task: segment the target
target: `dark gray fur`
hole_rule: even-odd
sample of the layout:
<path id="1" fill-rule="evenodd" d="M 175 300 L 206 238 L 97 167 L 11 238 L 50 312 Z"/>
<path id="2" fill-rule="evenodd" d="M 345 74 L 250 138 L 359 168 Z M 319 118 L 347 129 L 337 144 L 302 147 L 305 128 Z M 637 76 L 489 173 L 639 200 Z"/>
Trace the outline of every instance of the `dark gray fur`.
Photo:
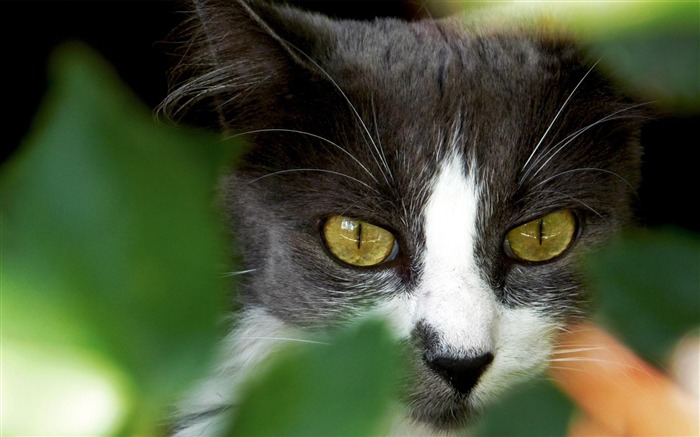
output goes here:
<path id="1" fill-rule="evenodd" d="M 198 1 L 194 42 L 175 77 L 184 81 L 165 106 L 174 119 L 188 112 L 201 121 L 208 117 L 229 133 L 273 129 L 297 130 L 308 134 L 274 131 L 245 135 L 252 147 L 241 166 L 224 183 L 225 202 L 243 259 L 242 270 L 256 270 L 244 276 L 240 296 L 243 306 L 260 305 L 295 327 L 318 328 L 350 317 L 379 294 L 408 293 L 424 273 L 418 257 L 424 247 L 421 211 L 429 192 L 424 182 L 431 180 L 448 150 L 437 147 L 458 131 L 463 155 L 475 158 L 479 168 L 467 168 L 486 182 L 489 195 L 479 217 L 478 252 L 482 268 L 499 300 L 510 307 L 533 306 L 564 320 L 583 315 L 587 296 L 571 255 L 541 264 L 516 263 L 503 253 L 503 240 L 507 230 L 549 212 L 564 208 L 576 211 L 580 231 L 572 252 L 597 245 L 631 218 L 631 205 L 639 178 L 640 150 L 636 141 L 641 115 L 596 69 L 584 51 L 567 39 L 543 32 L 483 29 L 459 19 L 409 22 L 384 18 L 372 22 L 338 21 L 286 7 L 221 0 Z M 370 269 L 349 268 L 328 256 L 319 231 L 320 223 L 331 214 L 346 214 L 387 228 L 398 236 L 402 255 L 390 264 Z M 416 393 L 434 390 L 446 408 L 423 405 L 413 415 L 442 429 L 460 425 L 472 415 L 469 405 L 428 377 Z M 536 159 L 556 149 L 568 136 L 588 126 L 593 126 L 572 140 L 545 166 L 524 166 L 536 144 L 545 136 Z M 416 349 L 425 349 L 428 336 L 416 329 Z M 381 142 L 390 176 L 371 141 Z M 370 170 L 366 172 L 348 153 Z"/>

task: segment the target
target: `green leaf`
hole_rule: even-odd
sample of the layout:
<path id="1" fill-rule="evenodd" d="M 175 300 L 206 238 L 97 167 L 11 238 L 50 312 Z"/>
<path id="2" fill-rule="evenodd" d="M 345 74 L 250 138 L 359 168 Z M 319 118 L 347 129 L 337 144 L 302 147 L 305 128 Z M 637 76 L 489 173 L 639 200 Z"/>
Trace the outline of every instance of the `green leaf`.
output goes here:
<path id="1" fill-rule="evenodd" d="M 226 285 L 223 272 L 227 257 L 219 215 L 214 206 L 214 190 L 218 175 L 236 147 L 216 142 L 212 138 L 185 133 L 155 122 L 151 114 L 120 84 L 108 66 L 85 47 L 75 44 L 62 47 L 54 57 L 50 92 L 37 119 L 33 131 L 23 148 L 3 169 L 1 177 L 3 344 L 13 344 L 17 349 L 38 348 L 44 354 L 89 354 L 109 363 L 126 379 L 119 391 L 131 393 L 124 407 L 131 418 L 131 432 L 153 433 L 157 416 L 197 375 L 207 361 L 217 336 L 217 319 L 224 308 Z"/>
<path id="2" fill-rule="evenodd" d="M 467 434 L 476 437 L 501 437 L 505 436 L 532 437 L 560 437 L 566 435 L 573 406 L 571 402 L 549 382 L 539 379 L 530 382 L 516 389 L 499 401 L 496 405 L 489 409 L 485 418 L 474 431 Z"/>
<path id="3" fill-rule="evenodd" d="M 668 27 L 631 29 L 619 35 L 598 38 L 592 41 L 592 51 L 620 82 L 632 93 L 642 99 L 653 101 L 666 110 L 671 109 L 677 112 L 692 113 L 700 109 L 700 19 L 688 27 L 682 22 Z M 696 11 L 695 16 L 700 17 L 700 12 Z"/>
<path id="4" fill-rule="evenodd" d="M 397 350 L 383 324 L 376 321 L 368 321 L 353 329 L 331 338 L 328 344 L 308 346 L 295 349 L 275 360 L 267 371 L 252 380 L 237 413 L 229 436 L 330 436 L 356 436 L 377 435 L 385 424 L 395 387 L 399 366 Z"/>
<path id="5" fill-rule="evenodd" d="M 598 302 L 601 322 L 641 355 L 656 364 L 664 362 L 669 349 L 685 334 L 700 326 L 700 240 L 696 235 L 674 231 L 643 231 L 639 230 L 616 241 L 587 259 L 586 267 Z"/>

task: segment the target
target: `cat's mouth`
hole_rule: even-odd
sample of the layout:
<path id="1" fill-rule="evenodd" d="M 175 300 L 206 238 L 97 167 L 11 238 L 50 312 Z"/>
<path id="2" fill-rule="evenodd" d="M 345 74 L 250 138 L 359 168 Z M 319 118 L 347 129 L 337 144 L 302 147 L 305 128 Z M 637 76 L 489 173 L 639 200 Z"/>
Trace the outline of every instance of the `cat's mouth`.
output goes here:
<path id="1" fill-rule="evenodd" d="M 409 416 L 414 420 L 429 426 L 437 431 L 446 431 L 464 428 L 474 423 L 481 415 L 484 406 L 480 399 L 482 390 L 480 386 L 479 370 L 474 370 L 472 375 L 450 376 L 446 371 L 423 359 L 417 367 L 412 379 L 411 388 L 404 394 Z M 484 365 L 482 372 L 487 369 L 489 365 Z M 476 377 L 474 381 L 469 380 Z M 488 361 L 488 358 L 482 360 Z"/>
<path id="2" fill-rule="evenodd" d="M 515 323 L 507 316 L 501 320 L 501 334 L 489 348 L 469 348 L 460 352 L 455 348 L 435 347 L 434 338 L 425 328 L 416 330 L 424 335 L 414 335 L 410 350 L 410 368 L 404 381 L 402 395 L 407 414 L 413 421 L 427 426 L 437 432 L 455 431 L 473 426 L 488 410 L 489 405 L 512 387 L 538 375 L 546 368 L 551 351 L 551 334 L 555 328 L 555 324 L 538 323 L 536 327 L 525 322 L 524 311 L 514 310 L 520 314 L 519 323 Z M 528 325 L 531 333 L 537 331 L 538 335 L 524 336 L 523 330 Z"/>

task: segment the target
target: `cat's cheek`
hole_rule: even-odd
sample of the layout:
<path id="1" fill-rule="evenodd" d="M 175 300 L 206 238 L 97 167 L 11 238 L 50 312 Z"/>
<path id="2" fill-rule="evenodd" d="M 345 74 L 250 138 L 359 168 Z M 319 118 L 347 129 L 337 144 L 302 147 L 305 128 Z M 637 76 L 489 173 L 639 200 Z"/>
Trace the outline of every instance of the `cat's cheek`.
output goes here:
<path id="1" fill-rule="evenodd" d="M 511 388 L 516 384 L 532 377 L 545 370 L 548 360 L 553 348 L 553 341 L 560 328 L 560 324 L 552 319 L 531 308 L 501 308 L 496 337 L 496 349 L 494 361 L 488 369 L 482 376 L 480 383 L 476 386 L 472 394 L 474 401 L 480 404 L 485 404 L 497 399 L 500 394 Z"/>
<path id="2" fill-rule="evenodd" d="M 383 318 L 389 325 L 394 336 L 400 340 L 405 340 L 410 338 L 415 326 L 415 315 L 417 311 L 417 301 L 408 292 L 377 303 L 377 305 L 370 310 L 370 316 L 375 316 Z"/>

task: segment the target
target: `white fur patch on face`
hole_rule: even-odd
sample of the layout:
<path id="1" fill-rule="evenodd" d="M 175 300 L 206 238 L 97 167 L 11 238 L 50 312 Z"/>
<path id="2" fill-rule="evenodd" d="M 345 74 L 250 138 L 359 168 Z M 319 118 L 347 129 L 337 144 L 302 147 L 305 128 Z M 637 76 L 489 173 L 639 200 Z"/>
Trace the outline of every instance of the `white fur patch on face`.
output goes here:
<path id="1" fill-rule="evenodd" d="M 483 374 L 480 382 L 472 392 L 475 400 L 488 403 L 496 399 L 498 395 L 502 393 L 517 383 L 544 370 L 552 350 L 553 340 L 558 329 L 559 324 L 545 317 L 535 310 L 530 308 L 506 308 L 502 306 L 499 309 L 498 325 L 495 330 L 495 341 L 494 360 L 488 370 Z"/>
<path id="2" fill-rule="evenodd" d="M 429 345 L 433 352 L 457 358 L 490 352 L 495 356 L 493 361 L 472 393 L 475 401 L 487 401 L 527 374 L 533 374 L 543 367 L 551 350 L 551 340 L 557 325 L 533 308 L 508 308 L 499 302 L 486 279 L 487 272 L 481 272 L 474 248 L 479 238 L 477 224 L 482 188 L 474 175 L 465 174 L 465 164 L 461 156 L 455 155 L 444 163 L 432 185 L 432 191 L 424 210 L 425 250 L 421 258 L 423 274 L 415 292 L 398 296 L 380 305 L 376 311 L 390 320 L 398 337 L 408 338 L 418 323 L 424 324 L 437 335 L 437 344 Z M 470 168 L 477 168 L 473 162 Z"/>
<path id="3" fill-rule="evenodd" d="M 417 320 L 422 321 L 438 333 L 441 340 L 439 350 L 456 355 L 490 351 L 493 347 L 493 340 L 498 314 L 494 293 L 483 279 L 475 258 L 474 248 L 478 237 L 476 226 L 480 188 L 474 177 L 465 175 L 465 165 L 461 156 L 455 155 L 450 160 L 446 161 L 438 175 L 424 212 L 425 228 L 425 252 L 423 256 L 423 276 L 416 295 L 419 300 Z"/>

